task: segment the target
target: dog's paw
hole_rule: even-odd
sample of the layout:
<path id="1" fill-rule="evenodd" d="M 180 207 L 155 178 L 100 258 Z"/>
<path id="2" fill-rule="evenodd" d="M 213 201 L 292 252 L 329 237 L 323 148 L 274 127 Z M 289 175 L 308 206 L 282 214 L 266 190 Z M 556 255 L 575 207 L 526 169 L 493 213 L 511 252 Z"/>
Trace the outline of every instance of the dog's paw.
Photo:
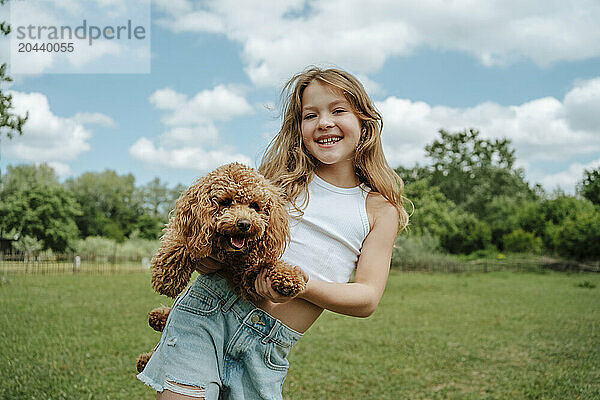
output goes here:
<path id="1" fill-rule="evenodd" d="M 137 364 L 137 370 L 140 374 L 144 369 L 145 367 L 153 353 L 154 352 L 151 352 L 147 353 L 143 353 L 138 357 Z"/>
<path id="2" fill-rule="evenodd" d="M 170 307 L 162 306 L 161 307 L 154 309 L 148 313 L 148 322 L 151 327 L 158 332 L 162 332 L 166 324 L 167 319 L 171 309 Z"/>
<path id="3" fill-rule="evenodd" d="M 274 269 L 270 270 L 268 276 L 271 281 L 273 289 L 283 296 L 290 297 L 294 297 L 304 290 L 306 283 L 304 276 L 296 271 L 295 269 L 289 268 L 284 269 Z"/>

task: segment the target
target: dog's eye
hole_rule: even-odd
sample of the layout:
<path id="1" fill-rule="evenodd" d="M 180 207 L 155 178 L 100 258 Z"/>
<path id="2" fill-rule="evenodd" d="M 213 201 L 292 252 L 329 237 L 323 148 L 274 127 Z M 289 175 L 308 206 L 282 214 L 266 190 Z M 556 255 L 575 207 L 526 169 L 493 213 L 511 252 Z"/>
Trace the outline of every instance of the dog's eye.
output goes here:
<path id="1" fill-rule="evenodd" d="M 256 211 L 260 211 L 260 207 L 258 203 L 257 202 L 253 202 L 249 204 L 249 207 L 255 210 Z"/>
<path id="2" fill-rule="evenodd" d="M 223 207 L 227 207 L 231 205 L 232 203 L 232 199 L 228 198 L 227 198 L 219 201 L 219 205 Z"/>

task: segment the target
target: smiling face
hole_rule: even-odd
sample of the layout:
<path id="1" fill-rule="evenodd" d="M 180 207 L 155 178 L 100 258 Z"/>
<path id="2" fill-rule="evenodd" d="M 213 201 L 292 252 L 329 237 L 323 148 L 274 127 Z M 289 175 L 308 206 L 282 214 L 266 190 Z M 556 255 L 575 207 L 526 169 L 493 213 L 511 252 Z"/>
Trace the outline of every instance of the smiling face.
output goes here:
<path id="1" fill-rule="evenodd" d="M 301 131 L 304 145 L 313 156 L 321 163 L 317 168 L 342 168 L 353 170 L 355 150 L 359 142 L 361 133 L 361 124 L 352 107 L 340 89 L 317 80 L 313 80 L 304 90 L 302 97 L 302 116 Z"/>

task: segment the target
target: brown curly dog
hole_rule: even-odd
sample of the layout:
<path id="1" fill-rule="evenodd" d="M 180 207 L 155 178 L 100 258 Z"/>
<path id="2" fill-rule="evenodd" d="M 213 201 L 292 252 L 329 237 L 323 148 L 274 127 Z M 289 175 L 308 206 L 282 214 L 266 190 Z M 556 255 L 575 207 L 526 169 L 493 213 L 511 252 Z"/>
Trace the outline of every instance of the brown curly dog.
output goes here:
<path id="1" fill-rule="evenodd" d="M 289 217 L 281 191 L 255 170 L 237 163 L 222 166 L 198 180 L 181 195 L 177 202 L 172 216 L 161 239 L 161 246 L 152 261 L 152 286 L 159 293 L 175 298 L 189 283 L 192 273 L 199 265 L 198 260 L 210 256 L 227 265 L 219 272 L 225 276 L 233 290 L 242 297 L 251 301 L 257 299 L 254 282 L 261 269 L 266 268 L 274 290 L 285 296 L 294 296 L 304 289 L 305 282 L 303 275 L 294 268 L 280 260 L 289 236 L 288 221 Z M 171 308 L 164 307 L 153 310 L 149 315 L 149 323 L 154 329 L 162 331 Z M 143 369 L 151 353 L 145 353 L 138 360 L 138 372 Z"/>

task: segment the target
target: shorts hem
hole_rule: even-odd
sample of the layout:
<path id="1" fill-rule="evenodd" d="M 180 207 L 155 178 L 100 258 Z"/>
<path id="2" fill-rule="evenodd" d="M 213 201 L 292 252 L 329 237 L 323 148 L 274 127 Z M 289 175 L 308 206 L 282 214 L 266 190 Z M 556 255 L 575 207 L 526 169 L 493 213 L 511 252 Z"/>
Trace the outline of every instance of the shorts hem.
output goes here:
<path id="1" fill-rule="evenodd" d="M 162 385 L 158 384 L 153 380 L 147 376 L 142 372 L 137 375 L 137 379 L 138 379 L 148 386 L 151 387 L 158 392 L 162 392 L 164 391 L 164 387 Z"/>

